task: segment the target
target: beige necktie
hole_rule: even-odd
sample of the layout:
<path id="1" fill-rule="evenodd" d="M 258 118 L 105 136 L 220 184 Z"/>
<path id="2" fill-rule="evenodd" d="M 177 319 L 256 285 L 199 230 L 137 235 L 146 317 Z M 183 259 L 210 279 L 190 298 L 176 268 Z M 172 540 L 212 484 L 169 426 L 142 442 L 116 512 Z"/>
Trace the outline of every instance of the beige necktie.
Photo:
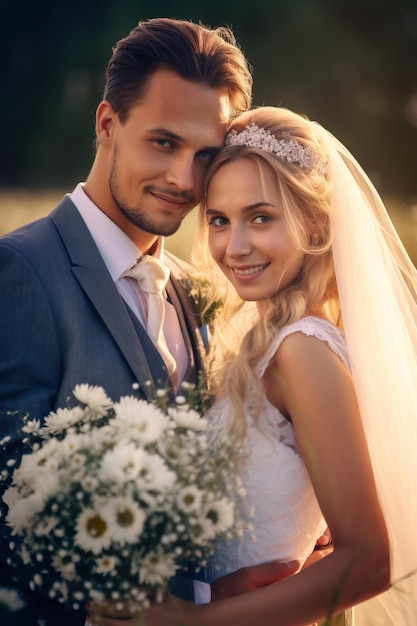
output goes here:
<path id="1" fill-rule="evenodd" d="M 146 324 L 148 334 L 160 353 L 167 367 L 170 376 L 172 376 L 176 369 L 176 363 L 168 347 L 163 331 L 163 327 L 165 316 L 165 302 L 164 291 L 171 271 L 159 260 L 149 255 L 143 255 L 134 266 L 125 272 L 122 276 L 128 276 L 134 278 L 138 281 L 140 287 L 146 298 L 148 310 Z"/>

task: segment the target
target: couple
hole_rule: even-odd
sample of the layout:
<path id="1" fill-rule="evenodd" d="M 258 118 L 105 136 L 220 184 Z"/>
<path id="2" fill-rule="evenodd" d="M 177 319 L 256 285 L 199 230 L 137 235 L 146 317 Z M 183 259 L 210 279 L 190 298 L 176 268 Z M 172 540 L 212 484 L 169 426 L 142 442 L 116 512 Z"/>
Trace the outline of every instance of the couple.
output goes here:
<path id="1" fill-rule="evenodd" d="M 116 46 L 108 66 L 105 92 L 96 117 L 97 152 L 89 177 L 46 218 L 3 237 L 0 244 L 2 301 L 0 392 L 1 436 L 10 435 L 9 456 L 18 456 L 16 410 L 40 417 L 63 405 L 77 382 L 102 385 L 115 400 L 139 382 L 139 392 L 152 399 L 152 385 L 169 376 L 174 389 L 183 381 L 195 381 L 204 361 L 199 324 L 180 280 L 187 268 L 163 249 L 163 237 L 176 231 L 185 215 L 201 200 L 203 236 L 220 271 L 208 267 L 226 304 L 213 332 L 208 371 L 216 399 L 211 418 L 242 436 L 250 459 L 242 459 L 242 476 L 256 505 L 258 544 L 217 546 L 218 559 L 206 571 L 217 597 L 240 596 L 200 606 L 174 598 L 147 613 L 148 624 L 310 624 L 382 592 L 415 567 L 414 533 L 416 517 L 410 449 L 416 440 L 415 273 L 375 191 L 348 152 L 321 127 L 280 108 L 250 110 L 252 81 L 245 59 L 228 30 L 214 31 L 183 21 L 158 19 L 142 22 Z M 128 272 L 141 255 L 151 255 L 169 266 L 163 350 L 165 362 L 146 328 L 147 297 Z M 357 624 L 411 625 L 417 618 L 411 577 L 396 587 L 359 609 Z M 27 607 L 10 621 L 16 626 L 42 623 L 75 626 L 84 624 L 85 617 L 23 588 Z M 305 560 L 328 524 L 335 545 L 332 554 L 278 583 L 274 563 Z M 2 529 L 0 584 L 11 585 L 7 567 L 7 530 Z M 121 623 L 111 615 L 97 617 L 104 624 Z M 273 563 L 242 570 L 265 561 Z"/>

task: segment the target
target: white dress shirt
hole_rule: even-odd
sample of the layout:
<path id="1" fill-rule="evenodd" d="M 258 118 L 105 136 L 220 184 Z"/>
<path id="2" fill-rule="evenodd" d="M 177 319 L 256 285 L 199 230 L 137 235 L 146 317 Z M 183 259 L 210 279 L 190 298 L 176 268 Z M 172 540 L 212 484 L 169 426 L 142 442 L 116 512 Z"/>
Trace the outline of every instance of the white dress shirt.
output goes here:
<path id="1" fill-rule="evenodd" d="M 79 183 L 74 191 L 70 194 L 70 198 L 78 210 L 88 229 L 120 294 L 127 303 L 143 326 L 146 328 L 146 300 L 136 280 L 130 277 L 122 276 L 124 272 L 134 265 L 137 260 L 142 254 L 130 238 L 102 211 L 92 202 L 83 189 L 83 183 Z M 166 306 L 164 326 L 164 335 L 169 348 L 177 364 L 176 376 L 177 385 L 182 381 L 188 366 L 188 357 L 184 340 L 177 315 L 173 306 L 167 302 Z M 164 238 L 159 236 L 154 256 L 163 262 L 164 246 Z"/>

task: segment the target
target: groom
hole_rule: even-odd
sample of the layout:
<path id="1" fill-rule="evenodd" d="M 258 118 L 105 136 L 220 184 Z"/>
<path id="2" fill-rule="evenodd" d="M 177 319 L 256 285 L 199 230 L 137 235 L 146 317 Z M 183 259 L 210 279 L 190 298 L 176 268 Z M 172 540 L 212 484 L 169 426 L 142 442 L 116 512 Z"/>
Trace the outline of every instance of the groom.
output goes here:
<path id="1" fill-rule="evenodd" d="M 184 216 L 199 203 L 204 172 L 213 155 L 221 148 L 230 118 L 250 107 L 252 80 L 246 61 L 229 30 L 213 30 L 188 22 L 160 18 L 142 22 L 115 46 L 107 69 L 104 96 L 96 115 L 96 155 L 86 182 L 67 195 L 50 215 L 0 238 L 0 440 L 7 442 L 6 453 L 2 450 L 2 463 L 19 458 L 18 428 L 21 414 L 39 418 L 66 404 L 76 383 L 102 386 L 113 400 L 132 392 L 132 385 L 139 385 L 138 394 L 151 401 L 158 381 L 170 381 L 175 389 L 183 381 L 194 381 L 202 367 L 202 340 L 189 296 L 178 280 L 184 270 L 184 263 L 164 251 L 164 237 L 177 231 Z M 17 587 L 25 603 L 24 609 L 1 619 L 2 625 L 25 626 L 84 626 L 85 616 L 29 590 L 24 571 L 11 571 L 6 563 L 9 552 L 8 530 L 4 523 L 0 531 L 0 587 Z M 147 334 L 147 298 L 136 279 L 127 274 L 142 255 L 150 255 L 170 267 L 163 334 L 165 348 L 162 354 Z M 273 581 L 277 574 L 260 568 L 253 577 L 261 584 Z M 239 591 L 246 591 L 251 585 L 236 583 Z"/>

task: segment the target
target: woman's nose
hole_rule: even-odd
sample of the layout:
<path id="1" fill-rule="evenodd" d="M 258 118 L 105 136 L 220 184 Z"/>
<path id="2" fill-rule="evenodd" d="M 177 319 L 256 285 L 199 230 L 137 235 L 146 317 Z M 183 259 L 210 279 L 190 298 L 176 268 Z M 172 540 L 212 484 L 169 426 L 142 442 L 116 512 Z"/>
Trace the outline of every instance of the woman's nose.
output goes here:
<path id="1" fill-rule="evenodd" d="M 249 254 L 251 250 L 251 245 L 250 240 L 248 236 L 247 229 L 242 225 L 235 225 L 230 227 L 228 237 L 226 252 L 229 257 L 237 257 Z"/>

